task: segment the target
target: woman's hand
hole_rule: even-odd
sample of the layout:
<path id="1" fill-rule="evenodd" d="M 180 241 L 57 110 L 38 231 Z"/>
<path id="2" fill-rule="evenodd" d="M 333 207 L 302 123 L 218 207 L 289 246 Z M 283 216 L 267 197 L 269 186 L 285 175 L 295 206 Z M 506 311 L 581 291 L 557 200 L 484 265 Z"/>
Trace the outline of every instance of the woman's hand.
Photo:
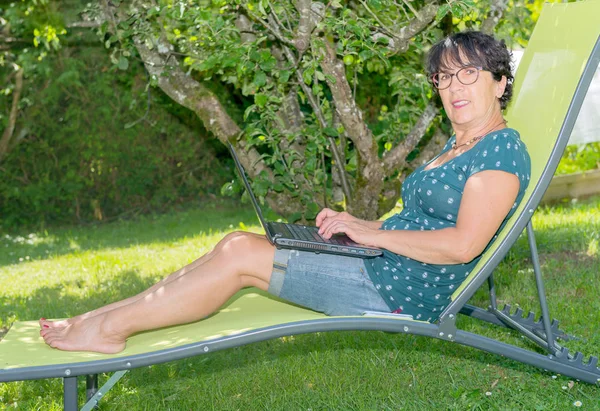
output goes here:
<path id="1" fill-rule="evenodd" d="M 370 227 L 357 218 L 355 221 L 346 221 L 341 219 L 337 219 L 328 224 L 327 228 L 318 230 L 323 238 L 328 239 L 334 235 L 339 233 L 343 233 L 345 234 L 356 243 L 371 246 L 377 246 L 375 242 L 376 236 L 382 231 Z"/>
<path id="2" fill-rule="evenodd" d="M 323 208 L 318 214 L 315 222 L 317 227 L 319 227 L 319 234 L 323 234 L 332 223 L 336 221 L 360 221 L 359 219 L 344 211 L 342 212 L 337 212 L 328 208 Z"/>
<path id="3" fill-rule="evenodd" d="M 373 238 L 377 233 L 378 229 L 381 224 L 380 222 L 373 222 L 376 224 L 369 224 L 369 222 L 357 218 L 346 212 L 337 212 L 328 208 L 324 208 L 316 217 L 316 224 L 319 229 L 319 233 L 323 238 L 327 239 L 331 238 L 334 234 L 340 233 L 344 233 L 358 244 L 373 245 Z"/>

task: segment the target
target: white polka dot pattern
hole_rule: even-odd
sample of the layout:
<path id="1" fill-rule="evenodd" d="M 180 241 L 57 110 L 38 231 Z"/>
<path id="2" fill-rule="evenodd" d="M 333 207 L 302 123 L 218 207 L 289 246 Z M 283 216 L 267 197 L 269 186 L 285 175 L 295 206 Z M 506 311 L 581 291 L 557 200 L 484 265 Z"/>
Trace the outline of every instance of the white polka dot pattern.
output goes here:
<path id="1" fill-rule="evenodd" d="M 520 140 L 517 131 L 510 129 L 505 129 L 487 135 L 469 150 L 436 168 L 425 170 L 426 165 L 420 167 L 407 177 L 402 186 L 402 197 L 404 208 L 401 212 L 387 219 L 382 225 L 382 229 L 391 230 L 442 230 L 448 227 L 454 227 L 465 185 L 469 177 L 484 170 L 499 170 L 514 174 L 519 178 L 521 185 L 518 197 L 507 218 L 513 213 L 521 199 L 530 178 L 530 163 L 526 148 Z M 376 288 L 387 302 L 391 311 L 400 310 L 419 319 L 435 320 L 448 303 L 451 295 L 469 273 L 480 258 L 466 264 L 448 265 L 426 264 L 384 250 L 384 256 L 366 260 L 366 266 L 370 277 Z M 455 139 L 453 136 L 447 143 L 443 151 L 450 150 Z"/>

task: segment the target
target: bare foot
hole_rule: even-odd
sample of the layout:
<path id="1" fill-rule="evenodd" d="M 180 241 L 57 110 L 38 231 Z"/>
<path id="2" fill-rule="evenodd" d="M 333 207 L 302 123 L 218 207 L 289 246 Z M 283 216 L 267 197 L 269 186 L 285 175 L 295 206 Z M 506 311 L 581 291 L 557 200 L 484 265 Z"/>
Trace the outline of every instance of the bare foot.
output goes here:
<path id="1" fill-rule="evenodd" d="M 70 325 L 78 323 L 82 321 L 107 312 L 131 303 L 136 301 L 140 297 L 137 296 L 124 300 L 104 306 L 99 308 L 73 317 L 67 319 L 55 321 L 50 321 L 43 318 L 39 319 L 40 329 L 42 330 L 50 328 L 61 329 L 66 327 Z"/>
<path id="2" fill-rule="evenodd" d="M 106 320 L 106 314 L 100 314 L 93 317 L 81 320 L 75 323 L 68 323 L 62 328 L 44 328 L 39 332 L 45 341 L 50 347 L 66 351 L 89 351 L 108 354 L 113 354 L 122 351 L 126 345 L 126 338 L 113 331 L 111 327 Z"/>
<path id="3" fill-rule="evenodd" d="M 55 328 L 61 329 L 72 323 L 77 322 L 79 321 L 77 319 L 81 316 L 76 316 L 78 317 L 73 317 L 68 319 L 55 321 L 51 321 L 41 317 L 39 321 L 40 329 Z"/>

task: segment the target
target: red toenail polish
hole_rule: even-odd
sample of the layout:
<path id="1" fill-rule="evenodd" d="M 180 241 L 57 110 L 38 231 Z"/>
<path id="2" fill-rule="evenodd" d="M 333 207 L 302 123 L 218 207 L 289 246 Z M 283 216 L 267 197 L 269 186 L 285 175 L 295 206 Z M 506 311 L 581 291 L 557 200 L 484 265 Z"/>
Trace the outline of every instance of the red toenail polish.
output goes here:
<path id="1" fill-rule="evenodd" d="M 39 318 L 43 321 L 47 320 L 46 319 L 42 317 L 43 318 Z"/>
<path id="2" fill-rule="evenodd" d="M 43 327 L 46 328 L 51 328 L 49 326 L 44 324 Z"/>

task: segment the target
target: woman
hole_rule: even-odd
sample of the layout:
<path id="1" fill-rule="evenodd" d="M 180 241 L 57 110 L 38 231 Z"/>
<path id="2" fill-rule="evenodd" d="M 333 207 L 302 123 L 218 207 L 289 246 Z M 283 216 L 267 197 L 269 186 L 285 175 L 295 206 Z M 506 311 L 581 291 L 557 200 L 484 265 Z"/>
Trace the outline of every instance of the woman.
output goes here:
<path id="1" fill-rule="evenodd" d="M 130 335 L 142 331 L 201 320 L 215 311 L 241 288 L 253 286 L 293 302 L 332 315 L 358 315 L 365 311 L 387 311 L 412 315 L 416 319 L 434 321 L 445 307 L 451 295 L 478 261 L 479 257 L 516 208 L 528 184 L 530 166 L 528 154 L 516 131 L 506 127 L 502 113 L 512 94 L 512 76 L 510 70 L 510 54 L 503 43 L 477 31 L 454 34 L 434 46 L 429 53 L 427 67 L 455 133 L 439 155 L 409 176 L 403 184 L 403 211 L 384 221 L 364 221 L 342 212 L 325 209 L 318 214 L 316 223 L 323 238 L 329 238 L 336 233 L 345 233 L 356 242 L 382 248 L 385 254 L 372 260 L 289 250 L 278 250 L 261 235 L 239 232 L 226 235 L 212 251 L 138 295 L 67 320 L 54 322 L 40 319 L 41 334 L 48 345 L 63 350 L 79 350 L 113 353 L 123 350 Z"/>

